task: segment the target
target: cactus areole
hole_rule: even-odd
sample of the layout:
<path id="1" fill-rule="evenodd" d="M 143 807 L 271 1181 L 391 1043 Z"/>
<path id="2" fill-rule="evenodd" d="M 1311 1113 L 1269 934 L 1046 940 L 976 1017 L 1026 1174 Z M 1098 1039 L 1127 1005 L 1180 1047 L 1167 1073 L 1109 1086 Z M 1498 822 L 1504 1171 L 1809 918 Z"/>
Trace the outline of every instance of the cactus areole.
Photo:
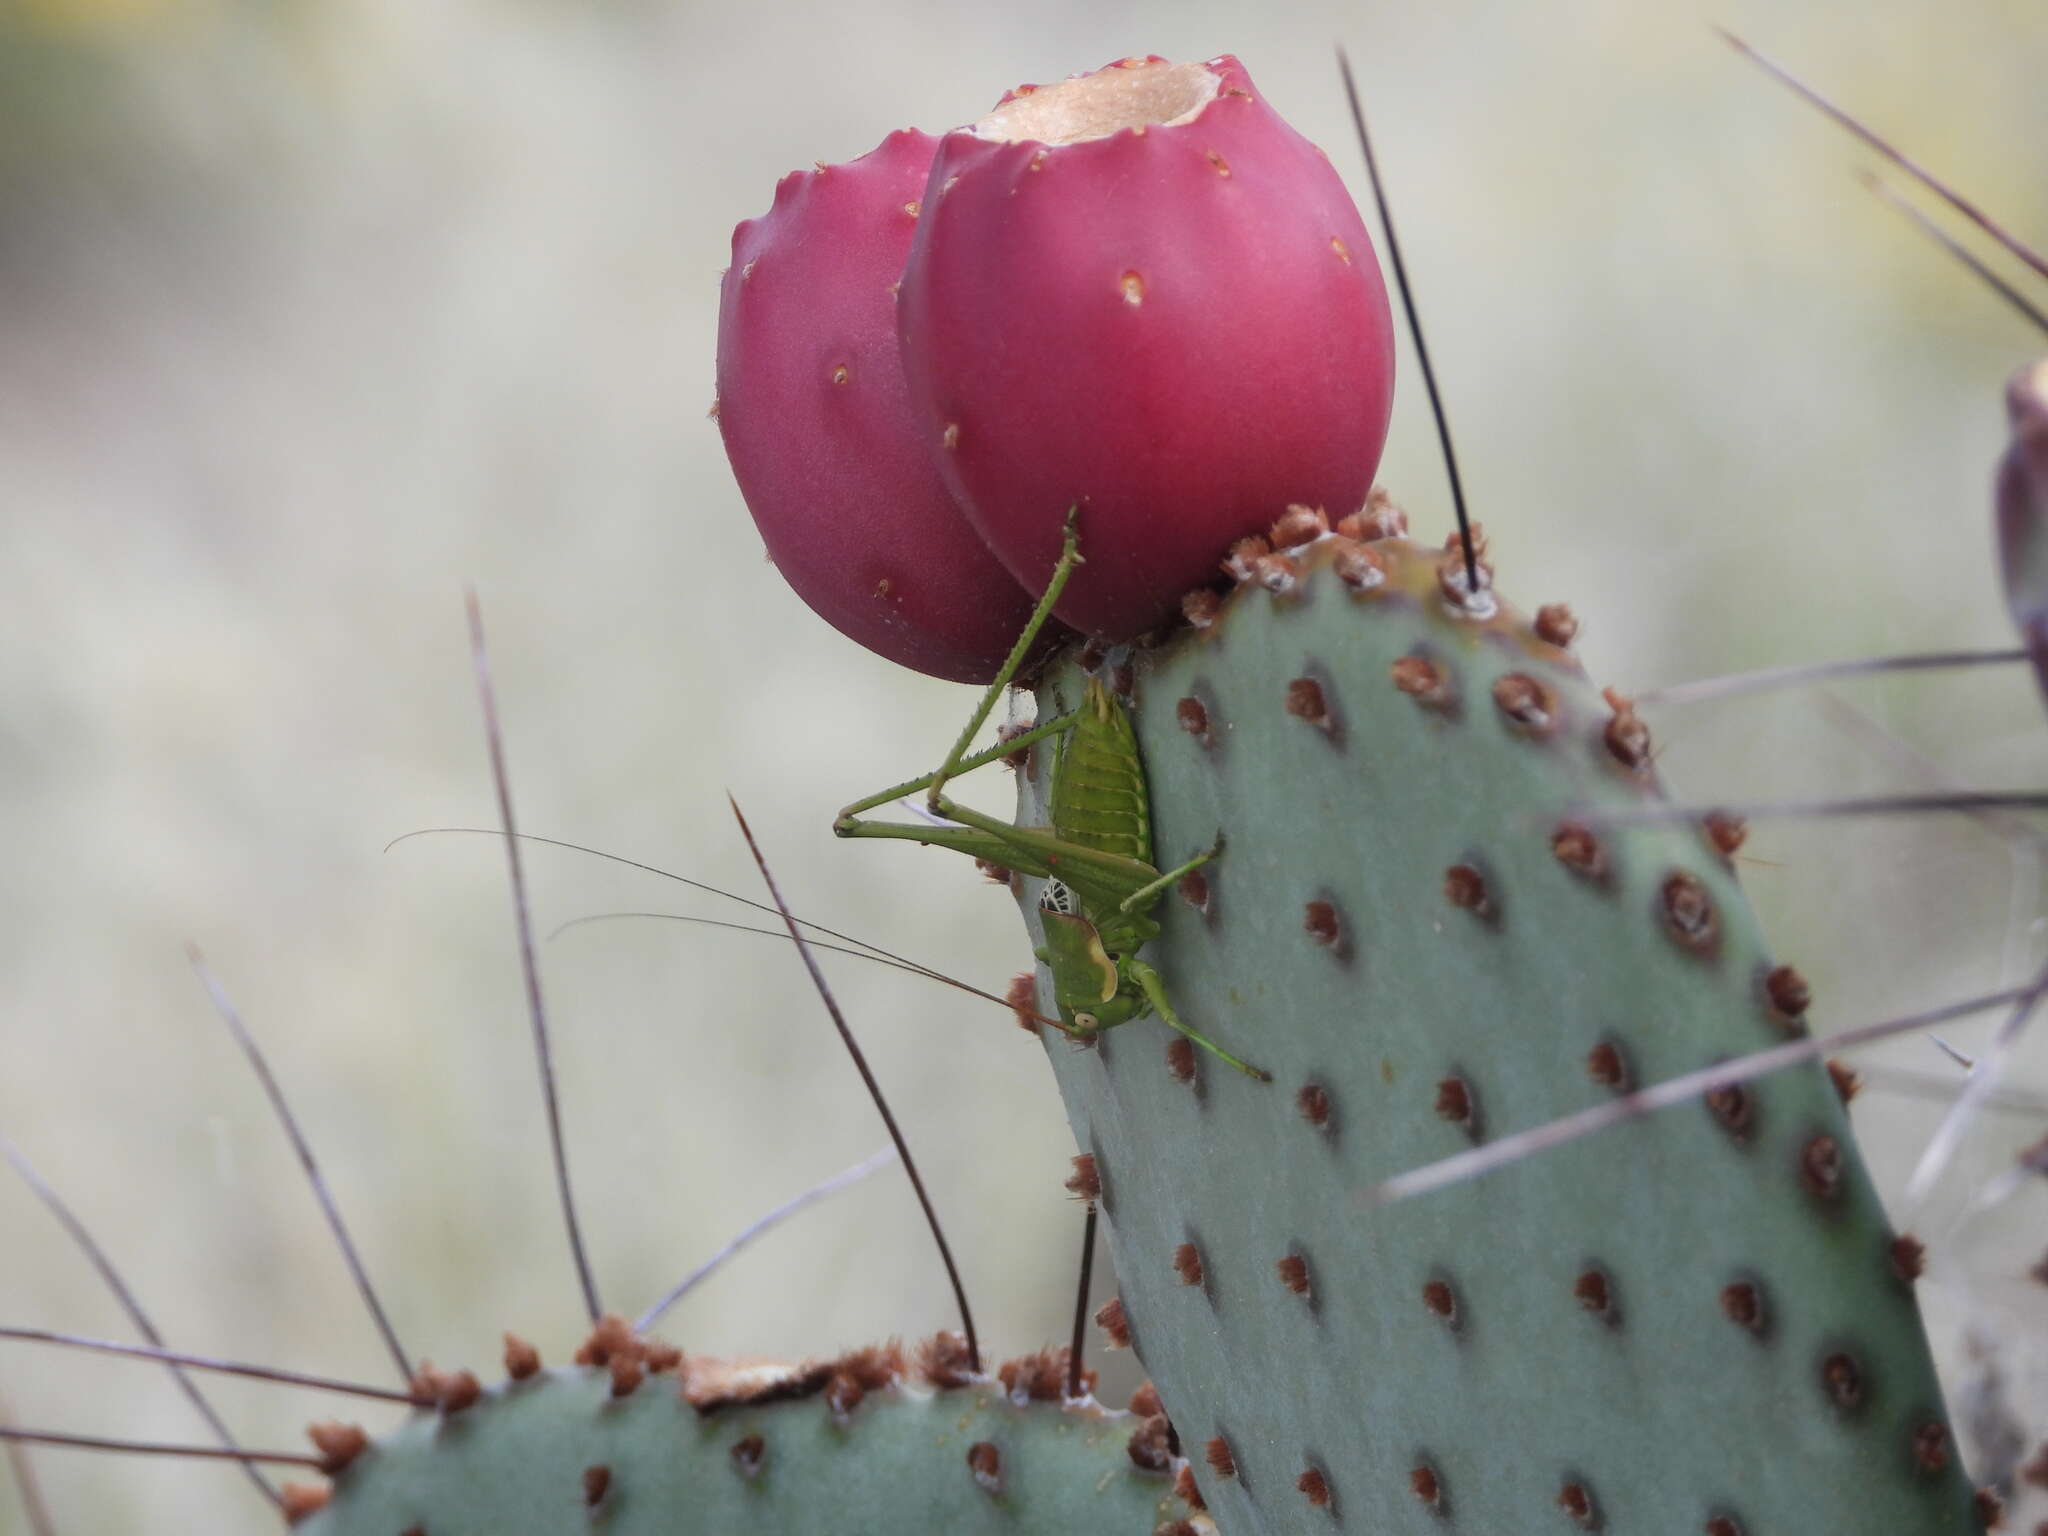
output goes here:
<path id="1" fill-rule="evenodd" d="M 1134 57 L 1052 86 L 1019 86 L 987 117 L 939 141 L 896 307 L 903 362 L 924 437 L 973 525 L 1025 589 L 1042 590 L 1058 556 L 1067 508 L 1079 504 L 1086 559 L 1055 612 L 1071 626 L 1110 640 L 1130 639 L 1171 615 L 1183 593 L 1210 580 L 1232 541 L 1263 529 L 1291 503 L 1325 507 L 1333 520 L 1362 506 L 1385 443 L 1393 384 L 1392 323 L 1385 286 L 1359 212 L 1330 161 L 1267 105 L 1232 56 L 1197 64 Z"/>
<path id="2" fill-rule="evenodd" d="M 767 214 L 737 226 L 722 291 L 717 360 L 718 420 L 730 462 L 772 560 L 799 596 L 826 621 L 863 646 L 913 669 L 955 681 L 986 682 L 996 674 L 1034 601 L 994 558 L 954 504 L 909 410 L 895 336 L 895 286 L 909 245 L 935 140 L 904 129 L 856 161 L 786 175 Z"/>

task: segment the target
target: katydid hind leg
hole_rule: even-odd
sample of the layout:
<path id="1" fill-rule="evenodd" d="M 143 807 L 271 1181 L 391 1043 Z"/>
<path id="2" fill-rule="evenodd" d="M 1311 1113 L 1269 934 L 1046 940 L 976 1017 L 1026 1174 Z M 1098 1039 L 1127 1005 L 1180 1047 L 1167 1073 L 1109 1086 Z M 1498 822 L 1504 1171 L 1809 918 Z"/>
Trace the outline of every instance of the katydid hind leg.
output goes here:
<path id="1" fill-rule="evenodd" d="M 1047 622 L 1074 568 L 1083 562 L 1078 550 L 1078 506 L 1067 514 L 1062 550 L 1047 586 L 1019 638 L 930 783 L 927 799 L 937 810 L 945 782 L 963 770 L 970 745 L 1016 677 Z"/>
<path id="2" fill-rule="evenodd" d="M 996 840 L 1009 852 L 976 856 L 1030 875 L 1058 877 L 1103 911 L 1123 902 L 1126 892 L 1156 883 L 1156 870 L 1132 859 L 1064 839 L 1048 827 L 1017 827 L 942 797 L 938 812 Z M 907 828 L 898 833 L 869 835 L 916 835 L 917 829 Z"/>
<path id="3" fill-rule="evenodd" d="M 960 761 L 950 777 L 958 777 L 1070 729 L 1077 716 L 1072 712 L 1042 723 Z M 862 833 L 858 829 L 871 825 L 861 819 L 861 813 L 891 803 L 932 786 L 938 775 L 936 771 L 889 787 L 844 806 L 835 820 L 834 833 L 839 836 L 875 835 Z"/>

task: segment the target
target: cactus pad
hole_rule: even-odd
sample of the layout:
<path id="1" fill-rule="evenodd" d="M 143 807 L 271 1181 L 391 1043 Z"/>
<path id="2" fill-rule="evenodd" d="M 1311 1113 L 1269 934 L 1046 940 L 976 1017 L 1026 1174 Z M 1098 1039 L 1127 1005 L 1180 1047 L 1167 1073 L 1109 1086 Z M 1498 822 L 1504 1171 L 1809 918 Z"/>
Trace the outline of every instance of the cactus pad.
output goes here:
<path id="1" fill-rule="evenodd" d="M 1382 1178 L 1804 1030 L 1805 984 L 1766 949 L 1730 864 L 1734 825 L 1613 825 L 1597 815 L 1656 798 L 1648 732 L 1624 701 L 1598 692 L 1569 653 L 1570 615 L 1466 600 L 1460 561 L 1399 537 L 1384 504 L 1359 539 L 1330 536 L 1309 516 L 1292 551 L 1242 550 L 1234 595 L 1190 604 L 1196 627 L 1117 663 L 1150 777 L 1156 863 L 1167 868 L 1225 836 L 1225 852 L 1161 903 L 1162 937 L 1146 950 L 1187 1024 L 1274 1073 L 1269 1085 L 1220 1069 L 1154 1020 L 1128 1023 L 1088 1050 L 1044 1032 L 1072 1125 L 1100 1180 L 1121 1293 L 1106 1320 L 1141 1352 L 1224 1532 L 1454 1532 L 1959 1533 L 1977 1529 L 1912 1294 L 1919 1248 L 1891 1232 L 1854 1149 L 1837 1085 L 1814 1065 L 1609 1130 L 1434 1195 L 1368 1211 L 1359 1194 Z M 1082 676 L 1068 657 L 1040 684 L 1041 719 L 1075 703 Z M 1021 821 L 1041 823 L 1051 754 L 1040 747 L 1023 779 Z M 1034 934 L 1039 881 L 1019 882 Z"/>
<path id="2" fill-rule="evenodd" d="M 1063 1361 L 1063 1352 L 1013 1363 L 1002 1380 L 964 1379 L 947 1367 L 911 1382 L 893 1350 L 872 1350 L 811 1367 L 736 1367 L 670 1355 L 659 1372 L 629 1353 L 625 1363 L 539 1370 L 529 1351 L 513 1379 L 478 1394 L 472 1377 L 454 1407 L 418 1412 L 385 1439 L 365 1445 L 358 1431 L 316 1427 L 314 1441 L 338 1461 L 332 1492 L 296 1489 L 299 1536 L 582 1536 L 659 1536 L 916 1531 L 1198 1536 L 1175 1485 L 1164 1420 L 1047 1400 L 1044 1361 Z"/>

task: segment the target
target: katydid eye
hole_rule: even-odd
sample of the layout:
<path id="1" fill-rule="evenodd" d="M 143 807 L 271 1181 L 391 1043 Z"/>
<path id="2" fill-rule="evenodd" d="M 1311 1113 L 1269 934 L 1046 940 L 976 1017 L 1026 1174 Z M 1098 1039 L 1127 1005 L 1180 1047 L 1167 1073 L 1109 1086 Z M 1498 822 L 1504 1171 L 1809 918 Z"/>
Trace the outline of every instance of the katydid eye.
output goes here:
<path id="1" fill-rule="evenodd" d="M 1098 1017 L 1090 1013 L 1082 1012 L 1075 1014 L 1074 1019 L 1076 1026 L 1081 1029 L 1091 1031 L 1097 1029 L 1099 1025 Z"/>

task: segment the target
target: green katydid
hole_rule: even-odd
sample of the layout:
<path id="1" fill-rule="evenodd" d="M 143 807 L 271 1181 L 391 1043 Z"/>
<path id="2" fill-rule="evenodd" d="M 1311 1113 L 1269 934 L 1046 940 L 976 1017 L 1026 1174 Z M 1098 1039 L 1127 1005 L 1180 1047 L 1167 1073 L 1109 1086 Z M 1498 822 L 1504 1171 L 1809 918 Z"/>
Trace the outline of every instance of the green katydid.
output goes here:
<path id="1" fill-rule="evenodd" d="M 1050 969 L 1060 1026 L 1073 1038 L 1087 1040 L 1120 1024 L 1152 1014 L 1232 1067 L 1264 1082 L 1269 1075 L 1206 1039 L 1177 1016 L 1158 972 L 1140 957 L 1141 948 L 1161 931 L 1151 914 L 1168 888 L 1221 853 L 1222 842 L 1164 873 L 1154 865 L 1148 788 L 1135 734 L 1125 708 L 1098 679 L 1089 678 L 1080 708 L 975 754 L 967 749 L 1020 669 L 1080 557 L 1074 515 L 1070 513 L 1062 552 L 1048 587 L 1003 666 L 938 771 L 853 802 L 841 811 L 833 827 L 838 836 L 906 839 L 957 849 L 990 866 L 1047 880 L 1040 908 L 1045 943 L 1035 954 Z M 943 791 L 950 779 L 1049 738 L 1057 751 L 1051 782 L 1049 827 L 1017 827 L 953 802 Z M 936 826 L 863 821 L 862 813 L 921 790 Z"/>

